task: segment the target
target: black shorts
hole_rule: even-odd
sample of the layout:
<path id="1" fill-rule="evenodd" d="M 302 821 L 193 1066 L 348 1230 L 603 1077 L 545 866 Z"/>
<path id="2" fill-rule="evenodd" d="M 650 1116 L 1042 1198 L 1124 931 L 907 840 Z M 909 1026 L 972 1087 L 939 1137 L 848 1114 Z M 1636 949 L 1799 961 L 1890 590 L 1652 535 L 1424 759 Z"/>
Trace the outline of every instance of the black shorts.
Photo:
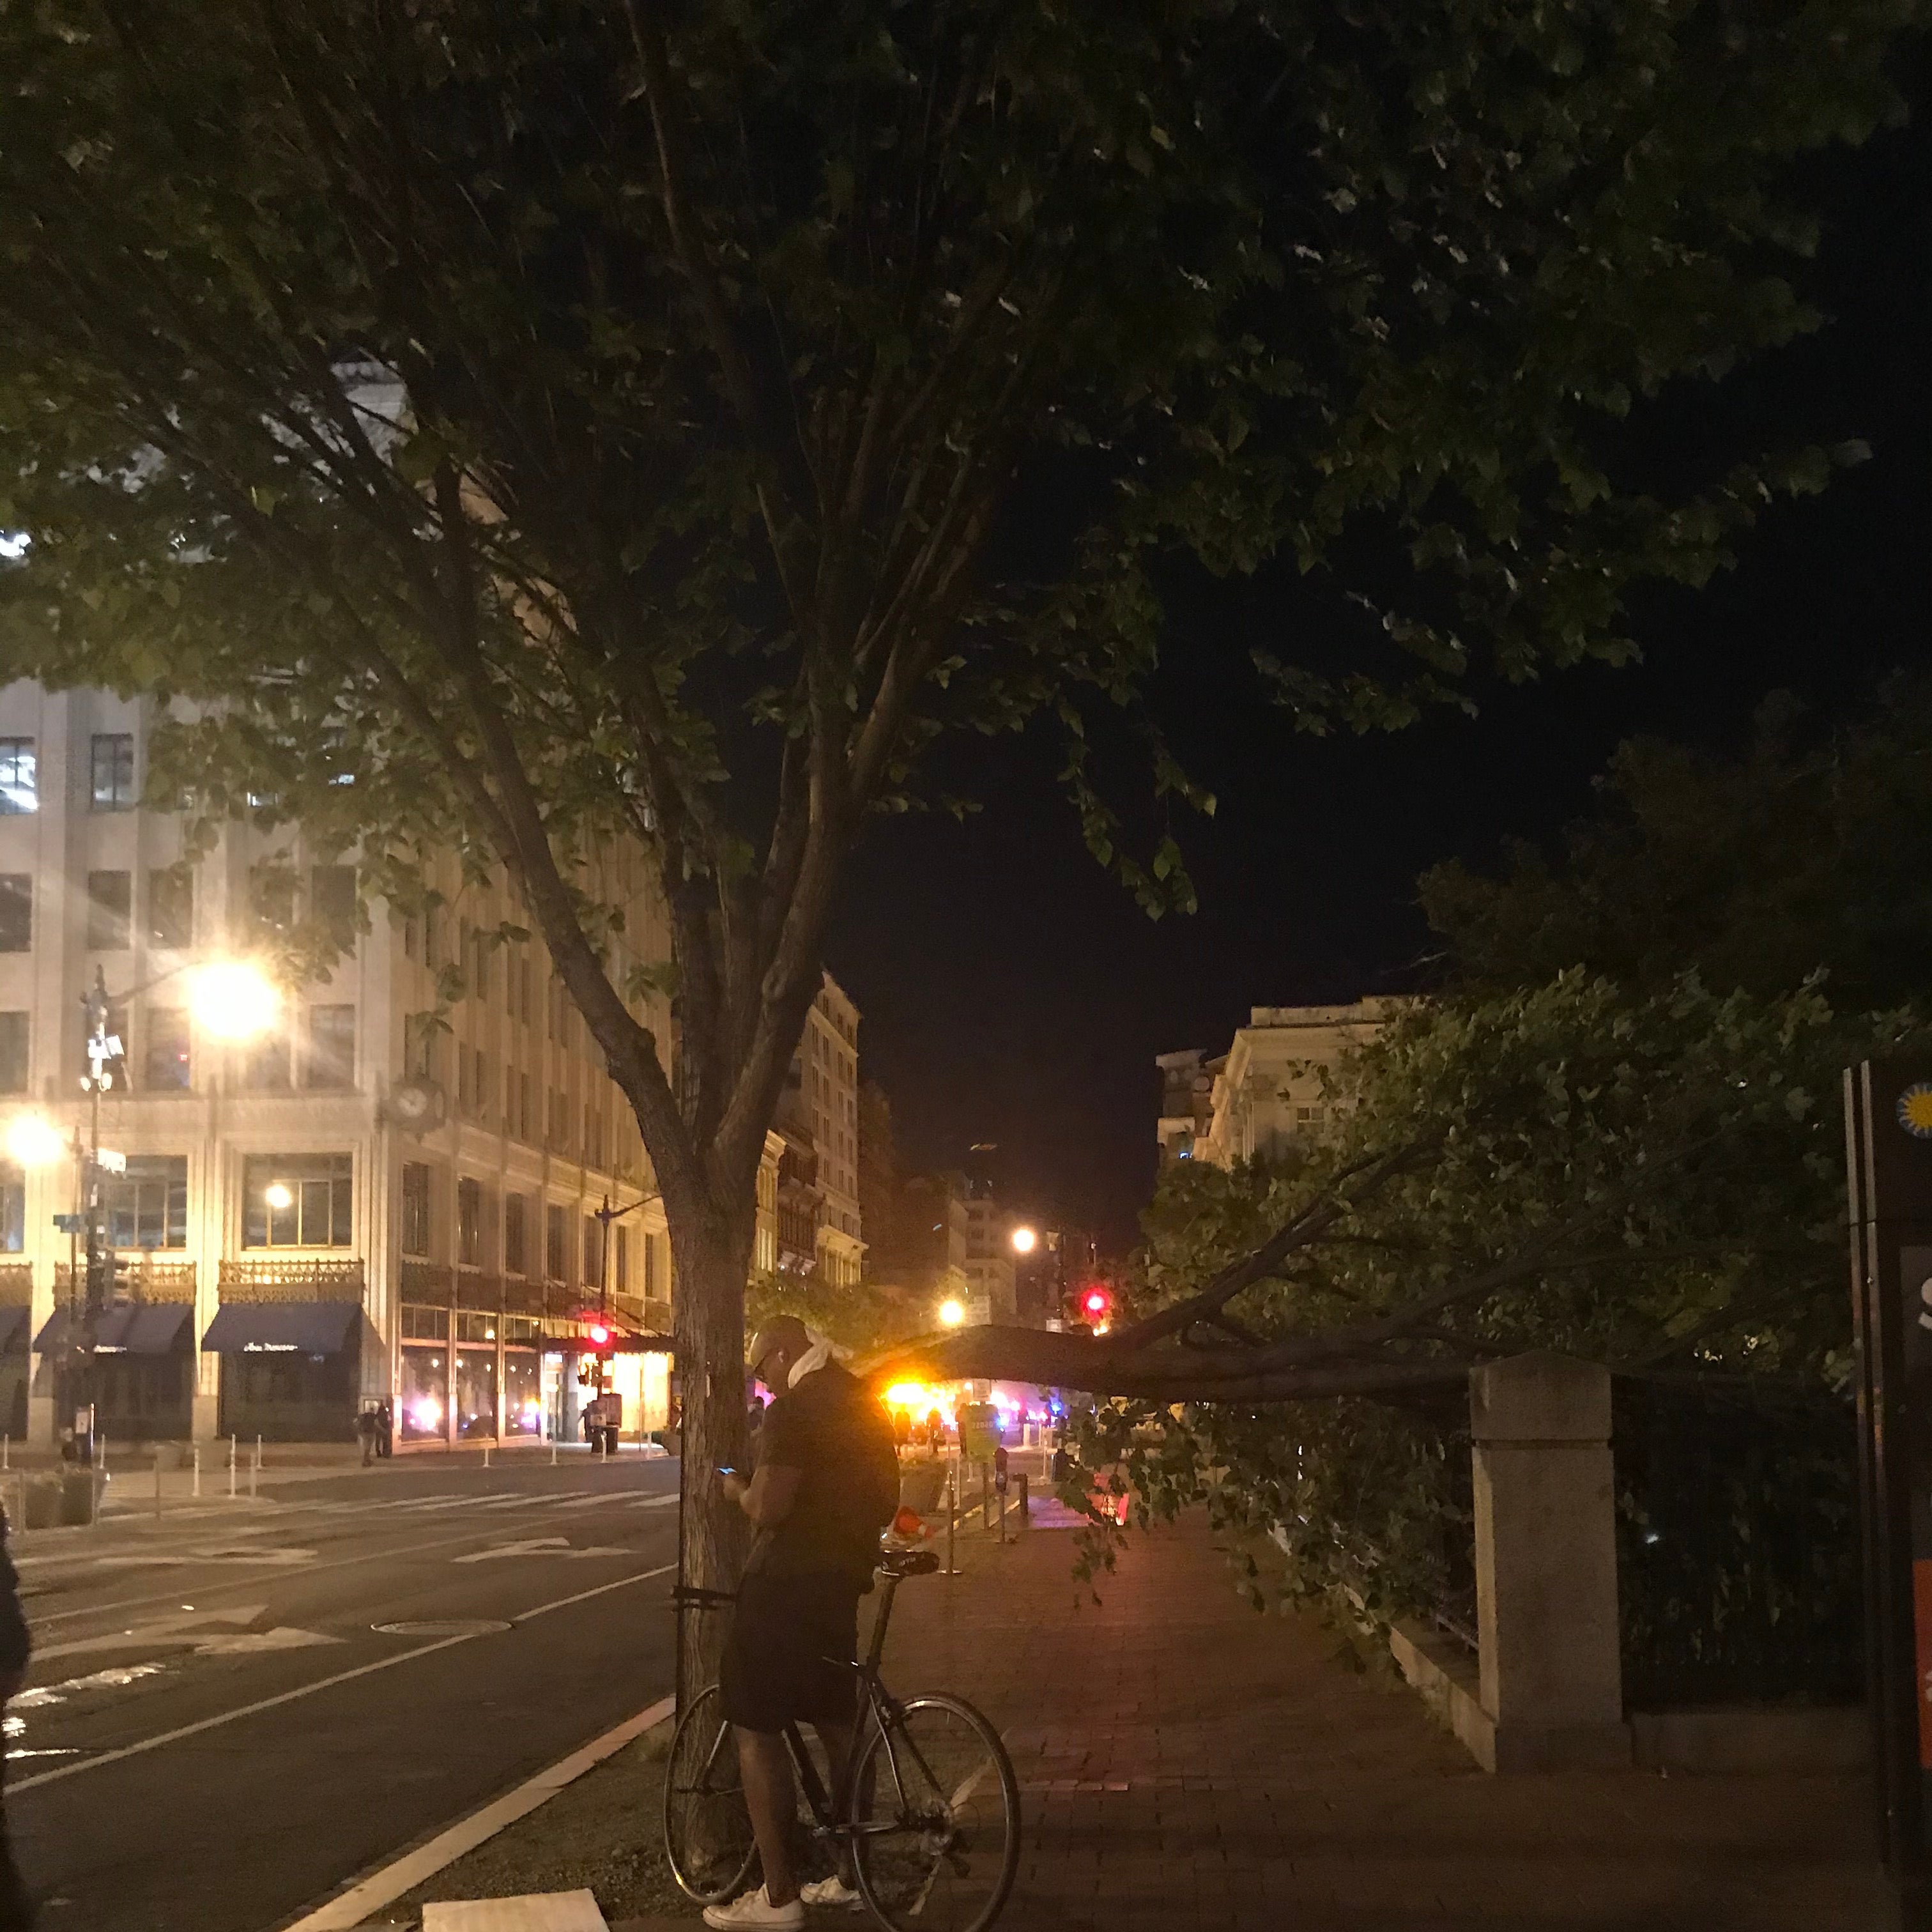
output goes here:
<path id="1" fill-rule="evenodd" d="M 830 1573 L 774 1576 L 754 1572 L 742 1580 L 719 1674 L 723 1714 L 728 1720 L 748 1730 L 775 1734 L 794 1721 L 852 1723 L 857 1710 L 856 1681 L 850 1666 L 856 1657 L 858 1585 L 846 1576 Z"/>

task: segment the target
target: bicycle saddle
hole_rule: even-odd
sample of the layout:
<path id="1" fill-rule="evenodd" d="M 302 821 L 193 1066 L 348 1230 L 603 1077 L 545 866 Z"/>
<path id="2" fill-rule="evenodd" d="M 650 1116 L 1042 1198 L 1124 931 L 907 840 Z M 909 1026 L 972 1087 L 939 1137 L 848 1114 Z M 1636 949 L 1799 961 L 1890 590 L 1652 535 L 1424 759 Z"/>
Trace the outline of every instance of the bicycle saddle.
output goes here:
<path id="1" fill-rule="evenodd" d="M 898 1578 L 934 1573 L 940 1568 L 937 1554 L 928 1550 L 888 1550 L 881 1551 L 875 1567 L 880 1574 Z"/>

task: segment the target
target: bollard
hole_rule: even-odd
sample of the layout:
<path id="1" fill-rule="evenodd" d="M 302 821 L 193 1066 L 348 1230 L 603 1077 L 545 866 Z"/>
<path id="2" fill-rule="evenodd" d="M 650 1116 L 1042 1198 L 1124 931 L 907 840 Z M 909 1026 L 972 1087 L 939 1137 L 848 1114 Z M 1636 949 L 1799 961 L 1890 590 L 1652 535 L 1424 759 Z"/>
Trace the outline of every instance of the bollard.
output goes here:
<path id="1" fill-rule="evenodd" d="M 251 1464 L 250 1474 L 250 1496 L 251 1500 L 257 1499 L 259 1478 L 261 1465 L 261 1438 L 258 1434 L 254 1460 Z"/>
<path id="2" fill-rule="evenodd" d="M 193 1462 L 192 1494 L 194 1499 L 199 1501 L 201 1495 L 201 1462 L 200 1445 L 196 1444 L 193 1446 L 192 1455 Z"/>
<path id="3" fill-rule="evenodd" d="M 236 1436 L 231 1432 L 229 1467 L 229 1495 L 231 1500 L 236 1498 L 237 1492 L 238 1447 Z"/>
<path id="4" fill-rule="evenodd" d="M 1023 1472 L 1018 1474 L 1018 1518 L 1019 1528 L 1024 1528 L 1030 1525 L 1029 1475 Z"/>
<path id="5" fill-rule="evenodd" d="M 491 1466 L 490 1458 L 491 1454 L 490 1444 L 485 1443 L 483 1450 L 483 1468 L 487 1471 L 490 1469 Z"/>
<path id="6" fill-rule="evenodd" d="M 982 1484 L 981 1510 L 983 1527 L 992 1527 L 994 1521 L 993 1499 L 994 1495 L 990 1467 L 983 1461 L 980 1465 Z"/>
<path id="7" fill-rule="evenodd" d="M 5 1471 L 10 1468 L 10 1436 L 0 1434 L 0 1471 Z"/>
<path id="8" fill-rule="evenodd" d="M 554 1468 L 558 1466 L 558 1454 L 556 1440 L 553 1437 L 551 1443 L 550 1466 Z"/>
<path id="9" fill-rule="evenodd" d="M 161 1453 L 158 1444 L 155 1452 L 154 1467 L 154 1505 L 155 1516 L 158 1519 L 162 1515 L 162 1487 L 163 1484 Z"/>
<path id="10" fill-rule="evenodd" d="M 946 1560 L 945 1574 L 950 1576 L 958 1574 L 955 1562 L 955 1527 L 956 1514 L 953 1473 L 949 1469 L 946 1484 L 945 1501 L 946 1521 Z"/>

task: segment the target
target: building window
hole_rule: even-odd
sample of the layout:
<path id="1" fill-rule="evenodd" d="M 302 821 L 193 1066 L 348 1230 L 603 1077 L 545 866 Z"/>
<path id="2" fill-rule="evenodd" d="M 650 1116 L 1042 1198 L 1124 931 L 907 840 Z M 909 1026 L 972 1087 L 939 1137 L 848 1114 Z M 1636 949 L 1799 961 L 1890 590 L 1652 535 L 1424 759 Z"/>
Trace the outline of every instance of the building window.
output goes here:
<path id="1" fill-rule="evenodd" d="M 250 1156 L 244 1165 L 243 1245 L 244 1248 L 347 1246 L 352 1244 L 352 1162 L 350 1155 L 344 1154 Z"/>
<path id="2" fill-rule="evenodd" d="M 95 734 L 92 738 L 91 778 L 92 807 L 94 812 L 117 812 L 130 809 L 135 805 L 134 738 L 131 734 Z"/>
<path id="3" fill-rule="evenodd" d="M 615 1228 L 614 1285 L 618 1292 L 628 1292 L 630 1274 L 629 1228 L 620 1223 Z"/>
<path id="4" fill-rule="evenodd" d="M 86 946 L 90 951 L 124 950 L 129 946 L 132 874 L 126 871 L 90 872 L 87 876 L 87 915 Z"/>
<path id="5" fill-rule="evenodd" d="M 186 1246 L 187 1164 L 186 1156 L 129 1156 L 126 1173 L 102 1178 L 101 1195 L 109 1245 L 117 1249 L 178 1249 Z"/>
<path id="6" fill-rule="evenodd" d="M 0 1162 L 0 1252 L 18 1254 L 24 1251 L 25 1189 L 24 1173 L 20 1168 Z"/>
<path id="7" fill-rule="evenodd" d="M 357 908 L 356 874 L 354 867 L 344 865 L 316 865 L 310 872 L 310 908 L 312 917 L 327 927 L 336 943 L 346 945 L 352 940 L 356 926 Z"/>
<path id="8" fill-rule="evenodd" d="M 643 1292 L 646 1299 L 662 1299 L 658 1276 L 658 1244 L 656 1236 L 646 1231 L 642 1240 L 644 1277 Z"/>
<path id="9" fill-rule="evenodd" d="M 403 944 L 405 957 L 415 961 L 418 953 L 418 934 L 416 922 L 412 916 L 404 920 L 403 927 Z"/>
<path id="10" fill-rule="evenodd" d="M 32 738 L 0 738 L 0 815 L 30 814 L 38 810 L 36 746 Z"/>
<path id="11" fill-rule="evenodd" d="M 424 913 L 424 963 L 431 971 L 438 969 L 441 964 L 440 953 L 440 908 L 433 904 L 425 907 Z"/>
<path id="12" fill-rule="evenodd" d="M 28 951 L 32 944 L 32 879 L 29 874 L 0 874 L 0 952 Z"/>
<path id="13" fill-rule="evenodd" d="M 545 1250 L 546 1275 L 550 1280 L 562 1282 L 566 1276 L 567 1213 L 563 1205 L 549 1204 L 545 1210 Z"/>
<path id="14" fill-rule="evenodd" d="M 0 1012 L 0 1094 L 16 1094 L 28 1091 L 29 1017 L 26 1012 Z"/>
<path id="15" fill-rule="evenodd" d="M 151 1008 L 146 1016 L 146 1039 L 143 1084 L 148 1090 L 180 1090 L 190 1086 L 190 1039 L 188 1013 L 180 1008 Z"/>
<path id="16" fill-rule="evenodd" d="M 473 998 L 487 1000 L 490 994 L 490 936 L 480 928 L 475 932 L 471 940 L 472 978 L 470 991 Z"/>
<path id="17" fill-rule="evenodd" d="M 472 1088 L 475 1113 L 479 1119 L 487 1118 L 489 1112 L 488 1097 L 490 1091 L 487 1059 L 482 1048 L 473 1049 L 473 1068 Z"/>
<path id="18" fill-rule="evenodd" d="M 519 948 L 514 960 L 514 1005 L 517 1018 L 524 1024 L 529 1024 L 531 1015 L 531 963 L 527 948 Z"/>
<path id="19" fill-rule="evenodd" d="M 480 1181 L 470 1176 L 458 1178 L 456 1190 L 458 1262 L 463 1265 L 477 1268 L 482 1264 L 482 1191 Z"/>
<path id="20" fill-rule="evenodd" d="M 291 1055 L 290 1037 L 286 1034 L 271 1033 L 247 1048 L 243 1071 L 244 1086 L 250 1090 L 272 1091 L 286 1090 L 291 1084 Z"/>
<path id="21" fill-rule="evenodd" d="M 437 1078 L 441 1058 L 440 1047 L 446 1024 L 435 1012 L 426 1011 L 406 1015 L 404 1026 L 404 1072 L 406 1076 L 429 1079 Z"/>
<path id="22" fill-rule="evenodd" d="M 430 1252 L 430 1168 L 425 1163 L 404 1162 L 401 1172 L 400 1204 L 400 1246 L 403 1255 L 427 1258 Z"/>
<path id="23" fill-rule="evenodd" d="M 264 938 L 272 938 L 288 934 L 296 923 L 296 874 L 285 860 L 278 859 L 251 867 L 248 886 L 250 916 L 258 933 Z"/>
<path id="24" fill-rule="evenodd" d="M 526 1272 L 526 1204 L 524 1196 L 512 1192 L 506 1197 L 504 1208 L 503 1264 L 506 1273 L 521 1276 Z"/>
<path id="25" fill-rule="evenodd" d="M 188 950 L 193 944 L 194 875 L 185 866 L 172 866 L 150 871 L 148 903 L 149 940 L 155 947 L 178 950 Z"/>
<path id="26" fill-rule="evenodd" d="M 356 1007 L 351 1004 L 311 1005 L 308 1012 L 308 1032 L 304 1072 L 304 1084 L 310 1089 L 343 1090 L 353 1085 Z"/>
<path id="27" fill-rule="evenodd" d="M 603 1224 L 595 1216 L 584 1216 L 582 1251 L 582 1280 L 585 1286 L 596 1288 L 602 1286 L 604 1274 Z"/>

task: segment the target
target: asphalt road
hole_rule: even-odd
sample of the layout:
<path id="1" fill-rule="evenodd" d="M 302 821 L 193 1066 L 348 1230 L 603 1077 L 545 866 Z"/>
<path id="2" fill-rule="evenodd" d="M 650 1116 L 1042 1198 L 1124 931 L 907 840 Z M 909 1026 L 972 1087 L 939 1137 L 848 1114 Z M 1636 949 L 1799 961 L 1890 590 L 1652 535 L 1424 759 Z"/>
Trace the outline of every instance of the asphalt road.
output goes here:
<path id="1" fill-rule="evenodd" d="M 674 1634 L 668 1598 L 675 1555 L 676 1463 L 636 1459 L 599 1466 L 580 1454 L 556 1467 L 512 1461 L 491 1469 L 418 1460 L 264 1489 L 262 1501 L 179 1504 L 158 1521 L 130 1518 L 26 1538 L 16 1550 L 37 1650 L 28 1688 L 8 1712 L 8 1821 L 28 1884 L 44 1900 L 45 1932 L 268 1932 L 364 1869 L 572 1750 L 670 1690 Z"/>

